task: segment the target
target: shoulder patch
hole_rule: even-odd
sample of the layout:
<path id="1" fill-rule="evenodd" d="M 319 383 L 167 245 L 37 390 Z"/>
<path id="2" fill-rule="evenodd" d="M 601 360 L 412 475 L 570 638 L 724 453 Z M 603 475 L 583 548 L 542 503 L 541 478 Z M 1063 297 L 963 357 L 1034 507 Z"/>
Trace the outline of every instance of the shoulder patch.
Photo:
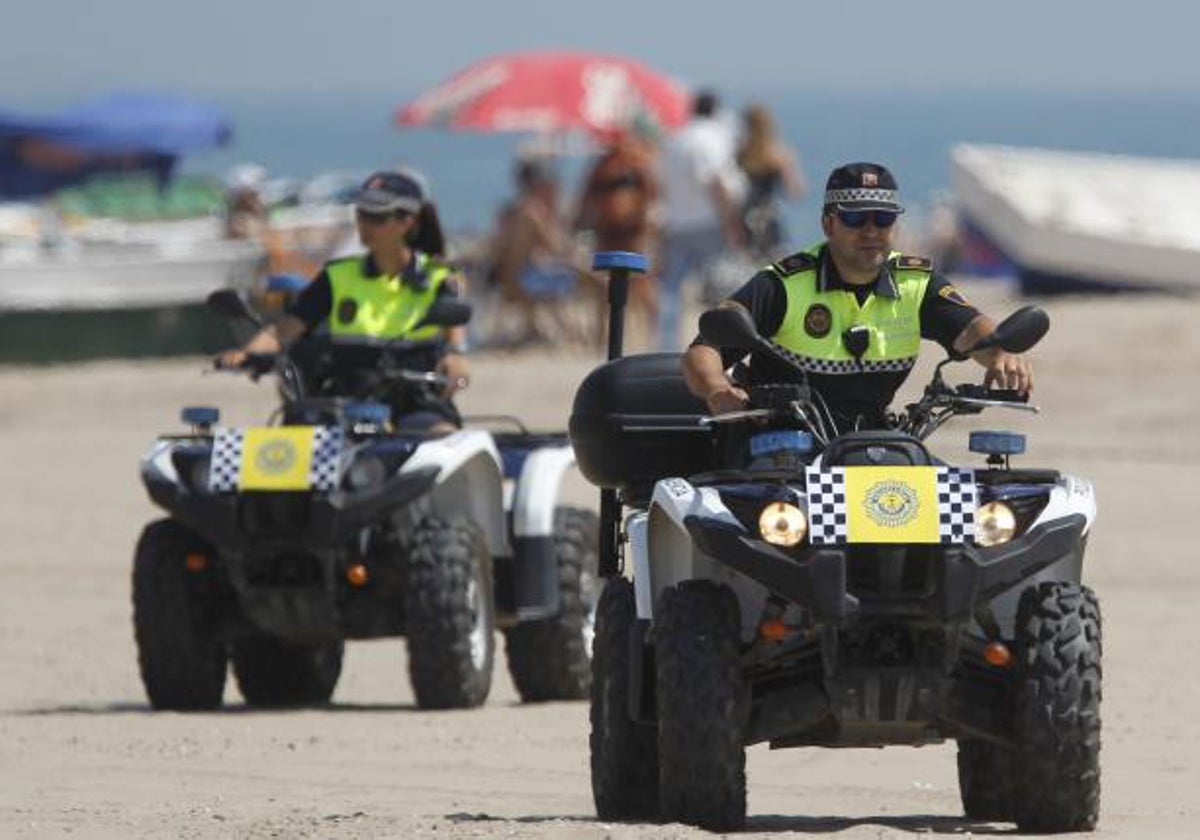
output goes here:
<path id="1" fill-rule="evenodd" d="M 938 289 L 938 293 L 942 298 L 965 307 L 970 307 L 972 306 L 963 296 L 955 286 L 948 284 Z"/>
<path id="2" fill-rule="evenodd" d="M 781 275 L 785 276 L 816 267 L 818 263 L 817 258 L 807 252 L 802 251 L 791 255 L 780 260 L 773 264 L 772 268 Z"/>
<path id="3" fill-rule="evenodd" d="M 927 271 L 932 271 L 932 260 L 918 256 L 901 254 L 889 260 L 889 263 L 896 268 L 901 269 L 911 269 Z"/>

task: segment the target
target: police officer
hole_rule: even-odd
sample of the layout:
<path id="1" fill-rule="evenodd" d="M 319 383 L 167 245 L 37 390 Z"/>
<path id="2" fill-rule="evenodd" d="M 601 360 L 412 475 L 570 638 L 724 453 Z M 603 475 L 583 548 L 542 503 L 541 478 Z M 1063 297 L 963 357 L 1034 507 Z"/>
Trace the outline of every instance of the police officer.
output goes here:
<path id="1" fill-rule="evenodd" d="M 828 404 L 839 432 L 884 427 L 886 408 L 915 364 L 922 338 L 934 340 L 949 350 L 963 351 L 992 333 L 996 324 L 976 309 L 924 258 L 904 255 L 892 250 L 897 219 L 903 212 L 895 179 L 885 167 L 871 163 L 852 163 L 834 168 L 827 181 L 821 222 L 826 241 L 774 263 L 758 273 L 721 305 L 740 305 L 750 312 L 759 332 L 798 355 L 812 387 Z M 734 349 L 716 350 L 698 338 L 684 355 L 684 371 L 690 389 L 716 414 L 744 409 L 749 395 L 724 373 L 745 354 Z M 1034 384 L 1028 359 L 993 347 L 973 355 L 986 370 L 984 384 L 1028 393 Z M 796 381 L 796 373 L 772 357 L 752 354 L 749 366 L 751 383 Z"/>
<path id="2" fill-rule="evenodd" d="M 392 408 L 395 421 L 404 428 L 446 433 L 462 423 L 450 397 L 469 382 L 465 327 L 416 326 L 437 298 L 458 295 L 458 280 L 443 259 L 444 239 L 436 210 L 428 198 L 421 177 L 408 170 L 376 172 L 365 181 L 355 199 L 357 231 L 367 254 L 330 261 L 300 293 L 284 317 L 258 332 L 242 348 L 227 351 L 218 357 L 219 366 L 236 367 L 243 363 L 248 353 L 275 353 L 322 326 L 327 332 L 334 350 L 335 378 L 343 382 L 377 365 L 381 346 L 413 341 L 398 361 L 407 369 L 437 370 L 448 378 L 450 385 L 439 395 L 408 394 Z"/>

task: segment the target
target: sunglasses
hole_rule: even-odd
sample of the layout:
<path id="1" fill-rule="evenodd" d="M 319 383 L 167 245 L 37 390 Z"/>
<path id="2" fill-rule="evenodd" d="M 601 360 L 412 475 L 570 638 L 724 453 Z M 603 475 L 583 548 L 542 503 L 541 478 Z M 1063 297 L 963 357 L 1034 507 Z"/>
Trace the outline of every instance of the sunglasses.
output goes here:
<path id="1" fill-rule="evenodd" d="M 890 228 L 897 220 L 899 214 L 893 211 L 877 210 L 872 211 L 862 210 L 837 211 L 837 216 L 844 226 L 854 229 L 862 228 L 870 220 L 875 228 L 882 229 Z"/>
<path id="2" fill-rule="evenodd" d="M 359 221 L 372 225 L 382 225 L 394 219 L 403 219 L 410 215 L 402 211 L 378 213 L 359 210 L 355 212 Z"/>

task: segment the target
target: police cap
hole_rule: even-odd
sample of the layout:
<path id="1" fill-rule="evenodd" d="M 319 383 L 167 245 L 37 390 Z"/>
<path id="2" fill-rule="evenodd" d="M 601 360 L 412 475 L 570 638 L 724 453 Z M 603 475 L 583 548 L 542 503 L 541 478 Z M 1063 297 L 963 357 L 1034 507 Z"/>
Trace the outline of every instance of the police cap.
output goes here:
<path id="1" fill-rule="evenodd" d="M 844 164 L 832 170 L 827 180 L 824 202 L 826 212 L 845 210 L 881 210 L 903 213 L 905 208 L 899 203 L 898 184 L 888 169 L 882 165 L 865 162 Z"/>

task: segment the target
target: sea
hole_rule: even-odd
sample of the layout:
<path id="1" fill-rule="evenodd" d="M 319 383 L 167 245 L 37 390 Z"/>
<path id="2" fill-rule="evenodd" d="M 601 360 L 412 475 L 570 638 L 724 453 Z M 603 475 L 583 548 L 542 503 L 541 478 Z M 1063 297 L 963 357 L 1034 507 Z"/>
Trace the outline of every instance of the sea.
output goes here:
<path id="1" fill-rule="evenodd" d="M 895 173 L 915 224 L 932 205 L 949 197 L 949 154 L 956 143 L 984 143 L 1170 158 L 1200 158 L 1200 93 L 923 92 L 909 94 L 793 92 L 759 95 L 751 90 L 724 97 L 729 119 L 750 102 L 760 102 L 773 111 L 783 139 L 796 151 L 811 188 L 807 197 L 785 208 L 789 237 L 802 245 L 819 235 L 820 192 L 827 174 L 837 164 L 858 160 L 883 162 Z M 226 147 L 187 159 L 184 171 L 222 174 L 240 163 L 252 162 L 266 168 L 272 177 L 308 178 L 321 173 L 342 172 L 362 176 L 374 169 L 402 165 L 418 169 L 428 177 L 445 226 L 454 233 L 483 233 L 491 226 L 497 208 L 512 192 L 513 162 L 528 138 L 517 135 L 456 132 L 437 128 L 399 128 L 392 119 L 403 97 L 313 95 L 305 98 L 233 97 L 215 101 L 229 114 L 234 137 Z M 575 143 L 577 153 L 560 158 L 566 205 L 570 204 L 587 160 L 583 144 Z"/>

